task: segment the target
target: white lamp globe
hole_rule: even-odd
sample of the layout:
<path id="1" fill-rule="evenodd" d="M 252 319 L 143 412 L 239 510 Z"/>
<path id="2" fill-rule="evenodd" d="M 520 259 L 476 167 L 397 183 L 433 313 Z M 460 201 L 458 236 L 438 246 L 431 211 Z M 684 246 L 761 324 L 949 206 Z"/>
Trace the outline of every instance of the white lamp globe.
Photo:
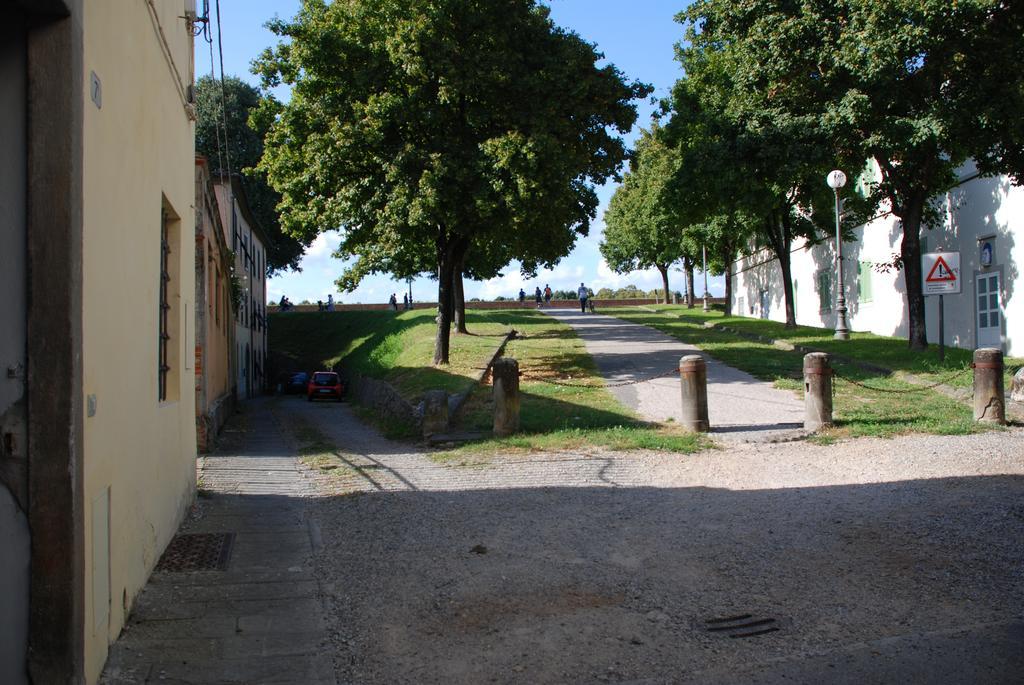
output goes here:
<path id="1" fill-rule="evenodd" d="M 827 176 L 827 183 L 833 190 L 837 190 L 845 186 L 847 178 L 844 172 L 840 170 L 832 170 Z"/>

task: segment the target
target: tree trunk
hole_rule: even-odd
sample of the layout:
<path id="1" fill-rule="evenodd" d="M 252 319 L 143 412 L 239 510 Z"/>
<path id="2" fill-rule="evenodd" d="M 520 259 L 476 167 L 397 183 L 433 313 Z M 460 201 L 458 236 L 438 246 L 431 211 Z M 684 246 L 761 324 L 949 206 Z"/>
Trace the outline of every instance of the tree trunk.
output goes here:
<path id="1" fill-rule="evenodd" d="M 463 267 L 465 259 L 463 254 L 453 271 L 453 280 L 454 318 L 456 333 L 463 334 L 468 334 L 468 330 L 466 326 L 465 311 L 465 302 L 463 282 Z"/>
<path id="2" fill-rule="evenodd" d="M 725 308 L 724 312 L 725 316 L 731 316 L 732 312 L 731 308 L 733 287 L 731 267 L 732 249 L 727 244 L 722 247 L 721 256 L 724 266 L 725 271 L 724 275 L 725 281 Z"/>
<path id="3" fill-rule="evenodd" d="M 449 361 L 449 349 L 451 326 L 453 315 L 453 297 L 452 288 L 455 265 L 455 259 L 452 248 L 452 243 L 448 239 L 447 233 L 442 230 L 437 242 L 438 276 L 438 306 L 437 329 L 433 361 L 433 365 L 447 365 Z"/>
<path id="4" fill-rule="evenodd" d="M 778 255 L 780 266 L 782 271 L 784 292 L 786 319 L 785 325 L 788 329 L 796 327 L 794 299 L 792 283 L 791 261 L 788 249 Z"/>
<path id="5" fill-rule="evenodd" d="M 790 216 L 788 209 L 782 212 L 780 230 L 782 242 L 779 258 L 783 273 L 783 281 L 786 317 L 785 327 L 790 328 L 796 328 L 795 307 L 795 301 L 792 284 L 791 259 L 791 252 L 792 234 Z"/>
<path id="6" fill-rule="evenodd" d="M 902 225 L 901 258 L 905 281 L 908 317 L 908 343 L 910 348 L 916 350 L 926 350 L 928 345 L 927 336 L 925 306 L 922 282 L 920 239 L 921 220 L 924 207 L 923 196 L 910 197 L 901 217 Z"/>
<path id="7" fill-rule="evenodd" d="M 688 308 L 694 308 L 695 304 L 694 270 L 694 265 L 693 260 L 688 257 L 684 257 L 684 266 L 686 281 L 686 304 Z"/>
<path id="8" fill-rule="evenodd" d="M 663 283 L 663 288 L 665 300 L 664 301 L 667 305 L 670 301 L 669 285 L 668 270 L 668 264 L 664 265 L 657 265 L 657 268 L 661 274 Z"/>

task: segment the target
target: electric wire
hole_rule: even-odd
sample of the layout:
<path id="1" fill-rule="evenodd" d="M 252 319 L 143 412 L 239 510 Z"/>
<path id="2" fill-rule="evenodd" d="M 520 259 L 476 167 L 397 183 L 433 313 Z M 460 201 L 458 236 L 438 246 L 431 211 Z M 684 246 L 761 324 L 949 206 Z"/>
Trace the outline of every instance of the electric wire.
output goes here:
<path id="1" fill-rule="evenodd" d="M 230 156 L 230 144 L 229 131 L 226 118 L 226 105 L 227 101 L 225 81 L 225 74 L 223 56 L 222 33 L 222 26 L 220 10 L 220 0 L 215 0 L 215 9 L 217 21 L 217 36 L 218 52 L 221 78 L 220 83 L 222 106 L 221 111 L 224 134 L 224 155 L 225 167 L 228 177 L 228 182 L 229 194 L 234 195 L 231 191 L 231 183 L 232 174 Z"/>

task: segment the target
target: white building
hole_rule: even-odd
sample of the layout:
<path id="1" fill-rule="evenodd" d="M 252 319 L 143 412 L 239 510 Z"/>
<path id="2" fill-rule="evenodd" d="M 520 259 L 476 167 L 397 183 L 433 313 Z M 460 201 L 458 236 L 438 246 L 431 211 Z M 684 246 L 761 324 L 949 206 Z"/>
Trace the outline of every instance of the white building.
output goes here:
<path id="1" fill-rule="evenodd" d="M 961 171 L 960 184 L 939 199 L 943 224 L 921 232 L 922 252 L 961 252 L 961 293 L 944 296 L 946 344 L 963 348 L 1000 347 L 1010 356 L 1024 356 L 1024 294 L 1015 290 L 1024 285 L 1017 265 L 1024 264 L 1024 188 L 1014 187 L 1006 176 L 979 178 L 971 165 Z M 876 264 L 891 263 L 900 250 L 901 231 L 896 217 L 887 213 L 855 229 L 856 241 L 843 243 L 844 279 L 850 329 L 906 338 L 909 331 L 903 271 L 878 272 Z M 838 278 L 835 265 L 833 240 L 809 246 L 802 240 L 793 245 L 792 270 L 797 323 L 804 325 L 832 328 L 836 325 L 835 300 Z M 780 267 L 768 251 L 760 251 L 733 262 L 733 312 L 738 315 L 785 321 L 785 306 Z M 928 342 L 938 342 L 938 296 L 925 297 Z"/>
<path id="2" fill-rule="evenodd" d="M 241 182 L 237 176 L 233 176 L 229 185 L 224 177 L 214 185 L 226 243 L 234 254 L 235 298 L 234 375 L 238 400 L 250 398 L 259 394 L 266 385 L 266 359 L 267 339 L 266 316 L 266 249 L 268 239 L 249 209 Z"/>

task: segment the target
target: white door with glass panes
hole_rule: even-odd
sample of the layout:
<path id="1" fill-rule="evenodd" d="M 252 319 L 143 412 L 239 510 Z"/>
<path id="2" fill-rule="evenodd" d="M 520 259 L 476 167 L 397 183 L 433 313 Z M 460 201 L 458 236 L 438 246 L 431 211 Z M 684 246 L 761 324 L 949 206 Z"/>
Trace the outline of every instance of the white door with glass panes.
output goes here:
<path id="1" fill-rule="evenodd" d="M 1001 348 L 1002 344 L 1001 336 L 1002 320 L 1002 314 L 1000 306 L 1000 285 L 999 272 L 994 273 L 978 274 L 976 278 L 977 334 L 977 348 L 988 347 Z"/>

